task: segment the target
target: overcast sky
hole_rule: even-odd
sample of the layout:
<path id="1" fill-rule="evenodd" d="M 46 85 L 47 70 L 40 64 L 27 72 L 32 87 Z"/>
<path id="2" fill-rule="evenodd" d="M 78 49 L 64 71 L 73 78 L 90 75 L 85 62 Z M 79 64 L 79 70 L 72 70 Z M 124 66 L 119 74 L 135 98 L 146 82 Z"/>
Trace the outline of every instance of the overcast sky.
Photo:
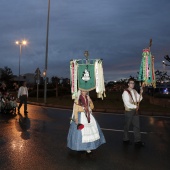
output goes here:
<path id="1" fill-rule="evenodd" d="M 48 76 L 69 77 L 69 65 L 70 59 L 77 59 L 84 58 L 84 51 L 88 49 L 91 58 L 103 58 L 103 63 L 105 80 L 116 80 L 127 77 L 131 75 L 135 76 L 140 66 L 142 50 L 148 46 L 150 38 L 154 39 L 151 49 L 152 54 L 155 56 L 155 69 L 163 70 L 162 63 L 163 55 L 170 55 L 170 0 L 83 0 L 51 0 L 49 43 L 48 70 Z M 28 73 L 34 73 L 38 66 L 42 72 L 45 64 L 46 25 L 47 19 L 48 0 L 0 0 L 0 67 L 8 66 L 12 69 L 13 73 L 18 75 L 19 59 L 19 46 L 15 45 L 15 41 L 25 39 L 29 41 L 28 47 L 22 47 L 21 70 L 21 74 Z"/>

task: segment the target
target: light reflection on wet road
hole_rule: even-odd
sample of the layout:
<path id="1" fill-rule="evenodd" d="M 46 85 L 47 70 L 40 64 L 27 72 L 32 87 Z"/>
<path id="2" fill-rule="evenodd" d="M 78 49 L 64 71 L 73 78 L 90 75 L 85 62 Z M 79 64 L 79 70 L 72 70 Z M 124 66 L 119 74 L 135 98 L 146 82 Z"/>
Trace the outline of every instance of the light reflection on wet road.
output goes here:
<path id="1" fill-rule="evenodd" d="M 140 117 L 141 125 L 142 138 L 146 145 L 144 148 L 135 148 L 134 145 L 126 146 L 122 144 L 123 115 L 102 113 L 93 113 L 100 126 L 103 130 L 107 143 L 95 150 L 93 156 L 88 156 L 83 153 L 78 153 L 70 150 L 66 147 L 68 128 L 69 130 L 69 119 L 71 116 L 71 110 L 65 110 L 57 109 L 28 105 L 28 111 L 29 109 L 28 117 L 24 117 L 23 111 L 18 115 L 14 117 L 11 116 L 1 115 L 0 120 L 0 169 L 3 170 L 28 170 L 60 170 L 71 169 L 90 170 L 108 170 L 144 170 L 169 170 L 170 166 L 169 162 L 170 148 L 169 144 L 170 138 L 170 119 L 162 117 Z M 133 133 L 130 133 L 131 140 L 133 141 Z"/>

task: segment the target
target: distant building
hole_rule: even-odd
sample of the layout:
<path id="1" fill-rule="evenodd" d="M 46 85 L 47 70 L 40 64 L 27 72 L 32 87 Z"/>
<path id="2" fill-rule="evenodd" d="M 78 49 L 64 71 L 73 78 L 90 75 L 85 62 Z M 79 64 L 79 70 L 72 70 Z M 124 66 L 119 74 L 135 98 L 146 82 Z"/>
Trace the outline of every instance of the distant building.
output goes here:
<path id="1" fill-rule="evenodd" d="M 16 82 L 20 82 L 20 84 L 25 81 L 28 83 L 26 84 L 33 84 L 37 83 L 36 76 L 35 78 L 35 73 L 27 73 L 22 75 L 21 74 L 20 79 L 18 76 L 14 76 L 13 81 Z M 44 84 L 44 78 L 42 77 L 40 77 L 39 84 Z M 49 83 L 49 79 L 47 76 L 47 83 Z"/>
<path id="2" fill-rule="evenodd" d="M 36 83 L 35 76 L 35 74 L 33 73 L 27 73 L 23 75 L 23 77 L 28 84 L 32 84 Z"/>
<path id="3" fill-rule="evenodd" d="M 20 77 L 19 77 L 15 75 L 14 76 L 12 80 L 12 82 L 19 82 L 19 85 L 23 84 L 21 83 L 25 81 L 26 81 L 24 77 L 20 75 Z"/>
<path id="4" fill-rule="evenodd" d="M 23 75 L 20 75 L 20 77 L 14 75 L 13 81 L 20 82 L 21 83 L 25 81 L 29 84 L 34 84 L 36 82 L 35 78 L 35 74 L 31 73 L 27 73 Z"/>

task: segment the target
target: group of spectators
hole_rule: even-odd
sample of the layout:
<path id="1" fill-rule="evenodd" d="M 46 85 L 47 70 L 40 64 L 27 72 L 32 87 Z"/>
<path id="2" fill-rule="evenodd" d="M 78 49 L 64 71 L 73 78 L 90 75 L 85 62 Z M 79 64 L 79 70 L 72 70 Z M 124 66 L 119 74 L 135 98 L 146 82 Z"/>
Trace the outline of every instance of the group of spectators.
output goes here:
<path id="1" fill-rule="evenodd" d="M 16 114 L 17 103 L 17 99 L 16 94 L 9 93 L 6 85 L 5 82 L 2 82 L 0 85 L 0 113 L 11 113 Z M 14 88 L 17 90 L 16 88 L 18 88 L 18 86 L 15 82 L 14 84 Z"/>

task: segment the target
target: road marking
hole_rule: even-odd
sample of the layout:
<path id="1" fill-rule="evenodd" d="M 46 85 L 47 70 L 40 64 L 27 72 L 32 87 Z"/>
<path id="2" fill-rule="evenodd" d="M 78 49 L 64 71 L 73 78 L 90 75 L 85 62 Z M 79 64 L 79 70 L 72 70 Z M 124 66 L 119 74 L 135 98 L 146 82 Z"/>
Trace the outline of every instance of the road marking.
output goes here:
<path id="1" fill-rule="evenodd" d="M 124 112 L 123 114 L 121 113 L 105 113 L 97 112 L 93 112 L 95 113 L 99 114 L 97 113 L 101 114 L 106 115 L 113 115 L 120 116 L 124 116 Z M 165 118 L 170 119 L 170 116 L 158 116 L 144 115 L 138 115 L 141 117 L 150 117 L 161 118 Z"/>
<path id="2" fill-rule="evenodd" d="M 63 108 L 59 108 L 49 107 L 43 106 L 41 107 L 47 108 L 59 110 L 68 110 L 73 111 L 71 109 Z"/>
<path id="3" fill-rule="evenodd" d="M 102 130 L 109 131 L 122 132 L 124 132 L 124 130 L 112 129 L 101 128 Z M 147 134 L 152 133 L 154 132 L 139 132 L 142 134 Z M 134 131 L 129 131 L 129 133 L 134 133 Z"/>
<path id="4" fill-rule="evenodd" d="M 97 113 L 98 114 L 109 115 L 113 115 L 116 116 L 114 115 L 119 116 L 124 116 L 124 113 L 107 113 L 97 112 L 93 112 L 93 114 Z M 138 115 L 141 117 L 148 117 L 161 118 L 165 118 L 170 119 L 170 116 L 157 116 L 143 115 Z M 56 108 L 52 107 L 42 106 L 39 105 L 40 108 L 41 107 L 53 109 L 60 110 L 68 110 L 72 112 L 72 109 L 67 108 L 69 109 L 65 108 Z M 35 106 L 39 107 L 37 105 L 33 105 Z"/>

